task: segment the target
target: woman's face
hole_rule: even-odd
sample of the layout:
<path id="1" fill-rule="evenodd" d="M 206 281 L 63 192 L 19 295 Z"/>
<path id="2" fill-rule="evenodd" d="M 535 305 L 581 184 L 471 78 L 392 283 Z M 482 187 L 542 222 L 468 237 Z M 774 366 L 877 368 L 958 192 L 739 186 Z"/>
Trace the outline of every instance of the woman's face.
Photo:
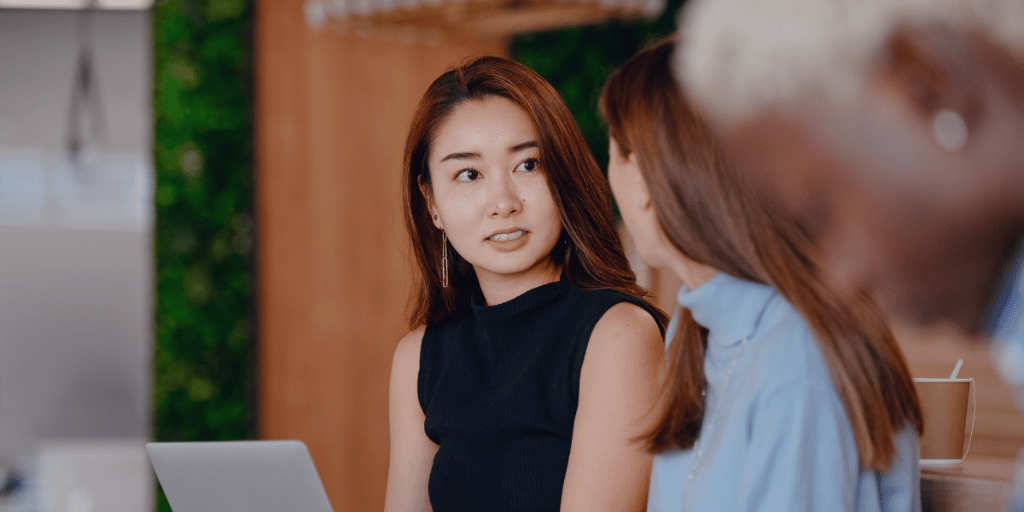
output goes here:
<path id="1" fill-rule="evenodd" d="M 561 220 L 539 161 L 538 136 L 531 120 L 523 109 L 503 97 L 491 96 L 481 100 L 466 100 L 458 105 L 438 130 L 432 144 L 428 161 L 431 189 L 427 194 L 434 225 L 446 233 L 453 247 L 476 271 L 478 279 L 549 271 L 552 263 L 550 255 L 562 232 Z"/>
<path id="2" fill-rule="evenodd" d="M 634 153 L 624 156 L 614 138 L 609 137 L 609 148 L 608 178 L 612 192 L 626 227 L 635 243 L 637 252 L 643 261 L 652 267 L 661 268 L 665 267 L 665 263 L 660 256 L 664 237 L 660 236 L 660 229 L 651 204 L 650 196 Z"/>
<path id="3" fill-rule="evenodd" d="M 614 138 L 609 138 L 609 154 L 608 177 L 611 188 L 625 225 L 634 241 L 638 255 L 649 266 L 672 271 L 686 284 L 692 289 L 696 289 L 718 272 L 716 269 L 690 259 L 674 247 L 662 229 L 654 210 L 650 193 L 634 152 L 624 157 Z"/>

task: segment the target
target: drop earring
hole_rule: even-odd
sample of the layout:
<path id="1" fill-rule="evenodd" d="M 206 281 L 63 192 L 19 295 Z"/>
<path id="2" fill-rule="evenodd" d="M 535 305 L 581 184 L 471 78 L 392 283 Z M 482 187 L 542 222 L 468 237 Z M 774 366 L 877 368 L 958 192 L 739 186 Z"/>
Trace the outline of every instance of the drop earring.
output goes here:
<path id="1" fill-rule="evenodd" d="M 939 146 L 948 151 L 953 152 L 961 150 L 966 145 L 968 138 L 968 132 L 966 122 L 960 114 L 950 109 L 940 109 L 932 116 L 932 129 L 934 137 Z"/>
<path id="2" fill-rule="evenodd" d="M 447 242 L 446 233 L 442 230 L 442 241 L 443 245 L 442 252 L 442 284 L 443 288 L 447 288 L 448 284 L 448 269 Z"/>

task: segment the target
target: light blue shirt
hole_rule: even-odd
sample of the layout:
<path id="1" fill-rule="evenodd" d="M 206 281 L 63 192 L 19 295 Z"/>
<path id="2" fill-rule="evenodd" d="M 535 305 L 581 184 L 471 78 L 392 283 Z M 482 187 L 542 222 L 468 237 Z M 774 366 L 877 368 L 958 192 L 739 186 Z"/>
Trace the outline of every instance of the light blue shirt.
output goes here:
<path id="1" fill-rule="evenodd" d="M 800 315 L 773 289 L 719 273 L 697 290 L 680 289 L 679 305 L 690 310 L 695 320 L 710 331 L 704 369 L 707 381 L 707 405 L 700 437 L 693 449 L 655 457 L 648 510 L 723 511 L 920 511 L 918 436 L 911 426 L 896 435 L 897 452 L 889 471 L 882 473 L 861 468 L 853 432 L 813 335 Z"/>
<path id="2" fill-rule="evenodd" d="M 1024 243 L 1022 243 L 1016 256 L 1003 276 L 990 316 L 993 340 L 992 351 L 993 361 L 1003 379 L 1013 387 L 1017 394 L 1018 407 L 1024 410 L 1024 271 Z M 1024 462 L 1018 469 L 1016 487 L 1014 493 L 1016 497 L 1008 508 L 1015 512 L 1024 512 Z M 1020 458 L 1024 461 L 1024 453 Z"/>

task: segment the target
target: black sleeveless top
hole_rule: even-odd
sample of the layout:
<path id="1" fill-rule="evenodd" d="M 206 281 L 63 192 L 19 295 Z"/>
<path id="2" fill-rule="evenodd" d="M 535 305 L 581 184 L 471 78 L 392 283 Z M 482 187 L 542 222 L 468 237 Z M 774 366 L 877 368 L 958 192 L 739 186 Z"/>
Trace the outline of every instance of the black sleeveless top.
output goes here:
<path id="1" fill-rule="evenodd" d="M 559 511 L 578 401 L 580 373 L 589 338 L 597 321 L 615 304 L 628 301 L 650 310 L 648 306 L 634 297 L 608 289 L 581 290 L 574 287 L 563 277 L 560 281 L 537 287 L 510 301 L 487 307 L 479 295 L 473 296 L 471 312 L 464 317 L 426 327 L 422 343 L 417 395 L 425 416 L 425 434 L 439 446 L 429 477 L 429 498 L 434 511 Z"/>

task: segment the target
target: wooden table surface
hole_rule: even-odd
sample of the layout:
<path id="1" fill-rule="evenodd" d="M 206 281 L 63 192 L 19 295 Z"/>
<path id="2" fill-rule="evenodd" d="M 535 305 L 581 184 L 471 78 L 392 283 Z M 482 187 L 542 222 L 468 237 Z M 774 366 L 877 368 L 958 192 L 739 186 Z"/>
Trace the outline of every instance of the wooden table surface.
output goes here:
<path id="1" fill-rule="evenodd" d="M 1007 500 L 1013 487 L 1013 481 L 1018 463 L 1015 458 L 975 457 L 969 456 L 963 463 L 955 466 L 921 466 L 921 487 L 923 512 L 959 512 L 963 511 L 1000 512 L 1005 510 Z"/>

